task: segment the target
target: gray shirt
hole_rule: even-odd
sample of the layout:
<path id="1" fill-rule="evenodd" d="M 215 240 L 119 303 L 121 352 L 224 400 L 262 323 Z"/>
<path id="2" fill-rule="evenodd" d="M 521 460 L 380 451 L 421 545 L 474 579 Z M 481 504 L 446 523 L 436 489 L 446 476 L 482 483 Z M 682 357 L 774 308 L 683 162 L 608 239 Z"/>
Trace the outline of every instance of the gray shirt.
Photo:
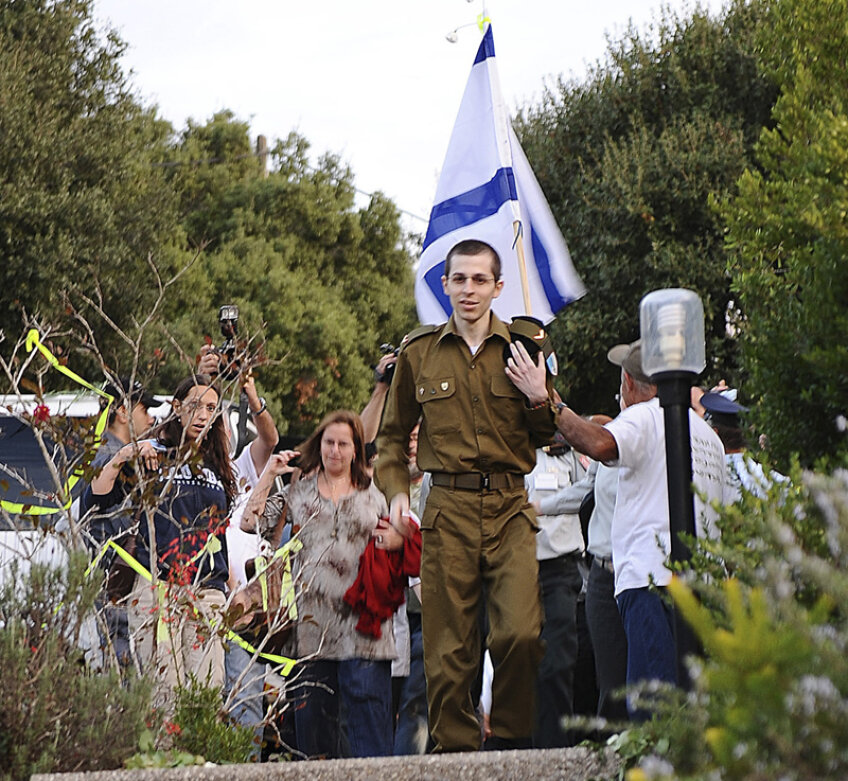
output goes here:
<path id="1" fill-rule="evenodd" d="M 99 511 L 88 518 L 87 532 L 96 544 L 101 545 L 111 539 L 116 539 L 133 527 L 135 518 L 130 495 L 127 495 L 119 506 Z M 95 472 L 99 473 L 121 448 L 126 444 L 106 429 L 103 435 L 101 444 L 96 453 L 91 465 Z"/>
<path id="2" fill-rule="evenodd" d="M 596 473 L 594 486 L 595 496 L 595 506 L 589 522 L 588 533 L 588 549 L 590 553 L 599 558 L 611 560 L 612 554 L 611 529 L 617 494 L 619 471 L 618 467 L 611 467 L 595 462 L 594 467 Z"/>

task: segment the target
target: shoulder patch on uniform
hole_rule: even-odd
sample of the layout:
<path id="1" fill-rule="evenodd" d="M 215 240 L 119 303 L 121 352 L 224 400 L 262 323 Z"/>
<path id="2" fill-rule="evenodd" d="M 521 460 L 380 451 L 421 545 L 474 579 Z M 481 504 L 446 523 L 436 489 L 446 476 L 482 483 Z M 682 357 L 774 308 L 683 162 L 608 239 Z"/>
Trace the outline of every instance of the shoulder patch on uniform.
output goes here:
<path id="1" fill-rule="evenodd" d="M 442 325 L 425 325 L 417 328 L 405 335 L 402 340 L 399 349 L 402 350 L 406 348 L 411 342 L 425 335 L 433 333 L 441 329 Z"/>

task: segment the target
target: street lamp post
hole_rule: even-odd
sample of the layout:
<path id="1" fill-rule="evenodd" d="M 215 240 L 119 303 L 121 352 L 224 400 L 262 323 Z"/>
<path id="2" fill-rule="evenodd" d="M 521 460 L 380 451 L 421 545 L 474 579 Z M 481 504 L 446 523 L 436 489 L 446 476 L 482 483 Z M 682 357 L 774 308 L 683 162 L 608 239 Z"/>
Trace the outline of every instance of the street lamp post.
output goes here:
<path id="1" fill-rule="evenodd" d="M 672 562 L 682 562 L 691 559 L 691 554 L 680 533 L 695 536 L 695 523 L 689 419 L 690 392 L 693 381 L 705 369 L 704 319 L 702 302 L 693 291 L 682 289 L 664 289 L 649 293 L 641 300 L 640 317 L 643 371 L 657 384 L 659 400 L 664 412 L 669 513 Z M 688 675 L 683 662 L 685 656 L 698 648 L 694 636 L 675 609 L 674 626 L 679 684 L 686 686 Z"/>

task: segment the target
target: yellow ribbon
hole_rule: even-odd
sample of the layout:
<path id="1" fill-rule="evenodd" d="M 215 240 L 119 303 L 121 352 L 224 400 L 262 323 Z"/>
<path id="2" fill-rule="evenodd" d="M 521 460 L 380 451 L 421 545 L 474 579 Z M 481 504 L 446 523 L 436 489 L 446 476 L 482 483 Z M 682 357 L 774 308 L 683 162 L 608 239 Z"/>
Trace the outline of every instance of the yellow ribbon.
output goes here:
<path id="1" fill-rule="evenodd" d="M 297 660 L 280 655 L 263 652 L 257 652 L 257 649 L 231 630 L 227 629 L 224 637 L 242 648 L 252 656 L 256 655 L 266 661 L 281 666 L 279 674 L 286 678 L 290 674 Z M 98 554 L 86 570 L 86 575 L 89 575 L 105 553 L 110 546 L 132 570 L 152 584 L 152 576 L 149 570 L 142 565 L 128 552 L 112 540 L 108 540 L 101 548 Z M 160 617 L 157 627 L 157 638 L 163 640 L 161 634 L 164 630 L 167 639 L 167 631 L 162 618 L 162 609 L 164 597 L 167 592 L 166 585 L 160 580 L 158 584 L 159 589 Z M 279 555 L 289 556 L 289 554 L 298 551 L 302 546 L 299 540 L 292 540 L 276 552 L 269 562 Z M 297 614 L 294 604 L 294 593 L 291 581 L 290 561 L 286 567 L 288 574 L 288 588 L 285 599 L 291 603 L 288 609 L 290 617 L 293 608 L 295 619 Z M 211 628 L 215 627 L 216 622 L 210 622 Z M 282 583 L 286 584 L 285 575 Z M 205 551 L 201 550 L 198 556 Z"/>
<path id="2" fill-rule="evenodd" d="M 285 558 L 281 582 L 281 612 L 287 613 L 289 619 L 293 621 L 297 619 L 297 610 L 293 585 L 291 565 L 291 555 L 300 551 L 303 546 L 299 539 L 293 538 L 275 552 L 273 556 L 268 559 L 260 555 L 256 557 L 256 576 L 260 584 L 262 599 L 262 607 L 264 612 L 268 613 L 268 589 L 266 572 L 274 561 L 279 558 Z"/>
<path id="3" fill-rule="evenodd" d="M 107 405 L 98 417 L 95 427 L 95 441 L 99 443 L 106 426 L 109 410 L 114 399 L 111 395 L 93 385 L 63 365 L 59 361 L 41 341 L 38 331 L 31 328 L 27 335 L 25 346 L 28 353 L 37 349 L 52 366 L 78 384 L 109 400 Z M 4 500 L 0 500 L 0 506 L 10 514 L 30 515 L 34 516 L 52 514 L 61 509 L 67 510 L 72 502 L 72 490 L 83 474 L 83 469 L 81 465 L 72 472 L 62 490 L 66 500 L 55 507 L 35 506 L 31 504 L 9 502 Z"/>

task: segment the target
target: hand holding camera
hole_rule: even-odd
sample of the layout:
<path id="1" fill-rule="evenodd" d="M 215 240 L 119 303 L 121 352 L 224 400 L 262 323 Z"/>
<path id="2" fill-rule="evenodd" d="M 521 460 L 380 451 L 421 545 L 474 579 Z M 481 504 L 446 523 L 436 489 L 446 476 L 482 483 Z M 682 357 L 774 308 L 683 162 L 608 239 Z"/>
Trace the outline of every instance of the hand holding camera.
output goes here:
<path id="1" fill-rule="evenodd" d="M 271 456 L 263 472 L 276 476 L 292 473 L 297 468 L 300 452 L 292 450 L 283 450 Z"/>
<path id="2" fill-rule="evenodd" d="M 390 385 L 393 377 L 399 349 L 388 343 L 385 343 L 380 346 L 380 350 L 383 354 L 375 369 L 375 382 Z"/>

